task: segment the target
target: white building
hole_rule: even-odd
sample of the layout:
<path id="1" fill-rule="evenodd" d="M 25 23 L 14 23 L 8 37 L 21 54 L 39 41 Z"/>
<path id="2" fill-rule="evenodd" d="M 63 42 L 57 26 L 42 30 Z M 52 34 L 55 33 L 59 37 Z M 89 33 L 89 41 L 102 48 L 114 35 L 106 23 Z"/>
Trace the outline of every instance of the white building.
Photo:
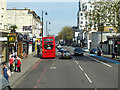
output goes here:
<path id="1" fill-rule="evenodd" d="M 27 33 L 27 31 L 32 33 L 34 37 L 35 35 L 37 39 L 40 35 L 41 26 L 40 19 L 40 18 L 34 11 L 27 8 L 23 9 L 18 9 L 14 8 L 12 9 L 7 9 L 7 21 L 9 26 L 14 25 L 18 26 L 17 27 L 16 33 L 17 32 L 19 32 L 24 34 L 26 31 Z"/>
<path id="2" fill-rule="evenodd" d="M 6 11 L 6 0 L 0 0 L 0 29 L 2 30 L 6 30 L 7 28 L 7 19 L 6 16 L 7 18 Z"/>
<path id="3" fill-rule="evenodd" d="M 79 10 L 77 15 L 78 19 L 78 21 L 77 25 L 79 30 L 88 30 L 88 24 L 90 23 L 89 20 L 90 19 L 87 15 L 87 12 L 94 9 L 94 5 L 92 5 L 92 1 L 90 0 L 86 2 L 82 2 L 81 0 L 79 2 Z"/>

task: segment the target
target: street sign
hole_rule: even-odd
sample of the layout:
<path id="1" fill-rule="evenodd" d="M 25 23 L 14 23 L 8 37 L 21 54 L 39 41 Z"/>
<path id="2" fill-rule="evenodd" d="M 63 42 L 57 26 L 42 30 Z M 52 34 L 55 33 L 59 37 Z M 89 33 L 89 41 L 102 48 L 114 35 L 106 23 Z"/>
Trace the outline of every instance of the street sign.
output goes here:
<path id="1" fill-rule="evenodd" d="M 15 36 L 8 36 L 8 42 L 15 42 Z"/>

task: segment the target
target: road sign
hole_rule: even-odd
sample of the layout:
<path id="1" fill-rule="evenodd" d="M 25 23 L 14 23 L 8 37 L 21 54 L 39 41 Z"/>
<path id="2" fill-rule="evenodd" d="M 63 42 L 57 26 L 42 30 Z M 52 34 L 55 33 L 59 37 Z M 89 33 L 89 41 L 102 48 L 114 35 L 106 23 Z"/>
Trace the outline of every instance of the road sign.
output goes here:
<path id="1" fill-rule="evenodd" d="M 8 42 L 15 42 L 15 36 L 8 36 Z"/>

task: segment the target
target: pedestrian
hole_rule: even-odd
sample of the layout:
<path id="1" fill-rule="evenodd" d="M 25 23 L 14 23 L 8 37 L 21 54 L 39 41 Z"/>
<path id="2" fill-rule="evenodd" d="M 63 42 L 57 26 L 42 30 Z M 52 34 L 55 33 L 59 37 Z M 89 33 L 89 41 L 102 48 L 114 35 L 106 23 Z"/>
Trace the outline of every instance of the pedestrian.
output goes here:
<path id="1" fill-rule="evenodd" d="M 10 66 L 10 70 L 13 75 L 13 64 L 14 60 L 12 55 L 11 58 L 9 60 Z"/>
<path id="2" fill-rule="evenodd" d="M 7 67 L 5 63 L 3 65 L 3 76 L 9 83 L 9 80 L 8 80 L 10 76 L 10 71 L 8 67 Z"/>
<path id="3" fill-rule="evenodd" d="M 117 47 L 116 48 L 115 46 L 114 51 L 117 59 Z"/>
<path id="4" fill-rule="evenodd" d="M 38 45 L 37 48 L 37 57 L 39 57 L 40 49 L 40 45 Z"/>
<path id="5" fill-rule="evenodd" d="M 26 58 L 26 51 L 24 47 L 23 52 L 23 58 Z"/>
<path id="6" fill-rule="evenodd" d="M 20 59 L 18 59 L 17 64 L 17 72 L 21 72 L 21 63 Z"/>
<path id="7" fill-rule="evenodd" d="M 14 71 L 16 72 L 17 70 L 17 64 L 18 58 L 19 57 L 15 56 L 15 61 L 14 59 L 15 67 Z"/>
<path id="8" fill-rule="evenodd" d="M 98 47 L 97 49 L 97 52 L 98 56 L 101 56 L 101 51 Z"/>

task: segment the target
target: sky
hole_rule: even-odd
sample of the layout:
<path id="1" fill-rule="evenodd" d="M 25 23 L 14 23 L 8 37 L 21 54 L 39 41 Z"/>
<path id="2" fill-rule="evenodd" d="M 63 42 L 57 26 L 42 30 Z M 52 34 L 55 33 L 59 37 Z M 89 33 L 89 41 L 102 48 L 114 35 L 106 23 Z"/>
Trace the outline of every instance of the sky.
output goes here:
<path id="1" fill-rule="evenodd" d="M 42 2 L 43 0 L 40 2 L 35 2 L 37 1 L 33 2 L 34 1 L 32 0 L 32 2 L 20 2 L 21 1 L 25 1 L 23 0 L 16 0 L 19 1 L 19 2 L 15 2 L 15 0 L 9 0 L 7 3 L 7 7 L 8 9 L 12 9 L 14 7 L 21 9 L 25 8 L 26 7 L 35 11 L 37 14 L 38 15 L 41 17 L 42 15 L 42 10 L 47 12 L 48 13 L 47 17 L 45 14 L 44 17 L 44 22 L 46 22 L 46 20 L 52 24 L 47 25 L 50 34 L 52 34 L 57 35 L 59 31 L 60 32 L 64 26 L 76 26 L 77 24 L 77 14 L 78 8 L 78 4 L 77 0 L 76 2 Z"/>

